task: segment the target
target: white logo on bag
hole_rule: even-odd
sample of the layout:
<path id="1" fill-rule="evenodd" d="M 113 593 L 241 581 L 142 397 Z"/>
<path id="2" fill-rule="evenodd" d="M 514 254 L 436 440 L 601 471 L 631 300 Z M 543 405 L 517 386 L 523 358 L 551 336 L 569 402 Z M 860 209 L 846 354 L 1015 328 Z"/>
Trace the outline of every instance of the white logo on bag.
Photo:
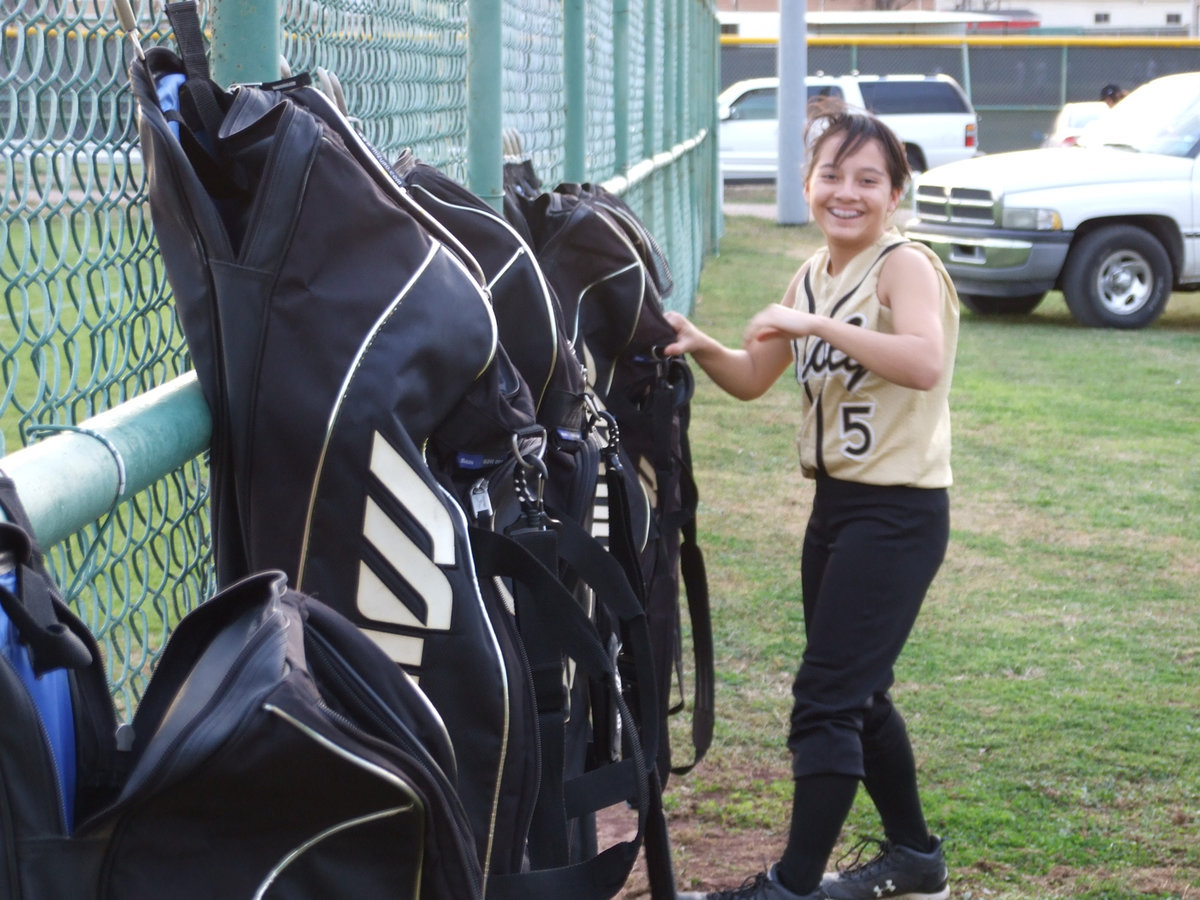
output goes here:
<path id="1" fill-rule="evenodd" d="M 363 535 L 426 603 L 424 613 L 413 609 L 383 582 L 365 562 L 360 561 L 356 601 L 359 612 L 372 621 L 427 631 L 446 631 L 450 629 L 453 603 L 453 588 L 441 566 L 455 566 L 456 560 L 454 520 L 440 498 L 408 463 L 382 436 L 375 433 L 369 468 L 392 497 L 428 535 L 432 547 L 429 554 L 422 550 L 379 505 L 369 498 L 364 512 Z M 395 661 L 406 667 L 420 667 L 425 639 L 421 636 L 396 634 L 370 628 L 361 628 Z"/>

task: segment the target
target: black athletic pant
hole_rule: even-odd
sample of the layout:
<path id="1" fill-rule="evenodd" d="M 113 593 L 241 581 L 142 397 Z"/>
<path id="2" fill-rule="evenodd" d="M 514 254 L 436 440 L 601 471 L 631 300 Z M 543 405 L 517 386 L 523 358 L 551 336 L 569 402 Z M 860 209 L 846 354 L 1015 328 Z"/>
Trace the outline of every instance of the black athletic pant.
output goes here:
<path id="1" fill-rule="evenodd" d="M 822 477 L 817 480 L 814 503 L 804 542 L 801 575 L 807 644 L 793 687 L 794 703 L 788 745 L 793 755 L 793 775 L 840 774 L 868 778 L 863 758 L 874 759 L 873 739 L 880 731 L 893 736 L 898 719 L 887 693 L 893 682 L 893 668 L 916 619 L 927 590 L 944 557 L 950 529 L 947 491 L 865 485 Z"/>
<path id="2" fill-rule="evenodd" d="M 863 780 L 880 813 L 887 838 L 922 850 L 928 835 L 917 790 L 915 764 L 903 719 L 893 706 L 888 691 L 894 680 L 893 667 L 913 626 L 927 590 L 944 557 L 949 531 L 948 493 L 942 490 L 871 486 L 819 477 L 803 550 L 801 573 L 807 644 L 793 687 L 794 703 L 788 745 L 792 752 L 796 787 L 791 830 L 779 873 L 786 886 L 805 892 L 814 888 L 847 814 L 859 779 Z"/>

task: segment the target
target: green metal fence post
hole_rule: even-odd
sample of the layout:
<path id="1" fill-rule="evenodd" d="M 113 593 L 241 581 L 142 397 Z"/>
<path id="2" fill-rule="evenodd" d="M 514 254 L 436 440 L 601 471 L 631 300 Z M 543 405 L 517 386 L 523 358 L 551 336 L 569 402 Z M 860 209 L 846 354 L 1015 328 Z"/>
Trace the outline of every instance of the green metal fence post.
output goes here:
<path id="1" fill-rule="evenodd" d="M 678 102 L 677 66 L 678 62 L 678 41 L 673 39 L 677 33 L 677 3 L 673 0 L 665 0 L 662 6 L 664 40 L 661 78 L 664 82 L 662 147 L 668 148 L 674 145 L 678 139 L 676 114 Z"/>
<path id="2" fill-rule="evenodd" d="M 1065 43 L 1060 50 L 1060 78 L 1059 105 L 1067 103 L 1067 84 L 1068 62 L 1069 48 Z"/>
<path id="3" fill-rule="evenodd" d="M 716 97 L 721 89 L 721 69 L 718 61 L 721 57 L 721 29 L 713 22 L 708 25 L 709 70 L 708 77 L 710 86 L 709 91 L 708 112 L 704 117 L 708 130 L 708 162 L 710 169 L 709 183 L 713 188 L 713 201 L 709 211 L 709 222 L 713 232 L 709 242 L 715 252 L 725 231 L 725 214 L 721 210 L 721 201 L 725 196 L 725 180 L 721 175 L 721 162 L 719 132 L 722 123 L 716 116 Z"/>
<path id="4" fill-rule="evenodd" d="M 467 164 L 469 189 L 498 211 L 502 211 L 503 197 L 502 117 L 503 105 L 502 50 L 503 20 L 503 5 L 493 0 L 470 0 L 468 7 L 467 46 Z"/>
<path id="5" fill-rule="evenodd" d="M 657 15 L 659 7 L 659 0 L 645 0 L 644 15 L 644 31 L 645 35 L 644 54 L 644 83 L 648 89 L 644 92 L 643 121 L 644 121 L 642 154 L 643 158 L 652 158 L 657 151 L 659 144 L 659 125 L 654 94 L 648 87 L 659 83 L 661 73 L 657 69 Z"/>
<path id="6" fill-rule="evenodd" d="M 564 172 L 565 180 L 569 182 L 585 182 L 588 178 L 586 167 L 587 109 L 586 105 L 587 79 L 586 0 L 567 0 L 563 4 L 563 17 L 564 72 L 566 117 L 565 121 Z"/>
<path id="7" fill-rule="evenodd" d="M 624 173 L 629 169 L 631 152 L 630 117 L 630 89 L 631 81 L 630 58 L 630 17 L 629 0 L 615 0 L 613 7 L 613 59 L 614 81 L 614 160 L 617 173 Z"/>
<path id="8" fill-rule="evenodd" d="M 676 0 L 663 0 L 660 5 L 663 37 L 660 77 L 663 81 L 662 120 L 659 134 L 662 141 L 656 152 L 664 152 L 671 149 L 677 142 L 678 68 L 678 28 Z M 674 188 L 674 179 L 671 172 L 656 173 L 655 182 L 658 187 L 664 224 L 660 241 L 671 259 L 674 255 L 673 237 L 677 193 Z"/>
<path id="9" fill-rule="evenodd" d="M 212 11 L 212 30 L 211 53 L 213 77 L 218 84 L 251 83 L 275 81 L 280 77 L 280 25 L 281 17 L 279 0 L 217 0 Z"/>
<path id="10" fill-rule="evenodd" d="M 694 47 L 689 40 L 677 40 L 677 62 L 676 67 L 677 79 L 675 87 L 676 99 L 676 129 L 673 144 L 685 139 L 689 135 L 690 111 L 688 102 L 692 93 L 692 85 L 689 78 L 692 60 L 691 52 Z M 676 0 L 676 33 L 691 38 L 691 23 L 686 11 L 689 0 Z"/>

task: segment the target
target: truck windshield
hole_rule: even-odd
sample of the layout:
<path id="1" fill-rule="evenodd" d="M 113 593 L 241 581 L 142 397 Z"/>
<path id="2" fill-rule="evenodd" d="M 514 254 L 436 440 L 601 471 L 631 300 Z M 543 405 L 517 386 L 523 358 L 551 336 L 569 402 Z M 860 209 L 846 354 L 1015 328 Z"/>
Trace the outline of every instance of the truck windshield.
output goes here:
<path id="1" fill-rule="evenodd" d="M 1200 146 L 1200 79 L 1190 76 L 1184 79 L 1164 78 L 1138 88 L 1103 116 L 1085 128 L 1078 140 L 1079 145 L 1092 147 L 1103 146 L 1116 146 L 1140 152 L 1183 157 L 1195 157 Z"/>

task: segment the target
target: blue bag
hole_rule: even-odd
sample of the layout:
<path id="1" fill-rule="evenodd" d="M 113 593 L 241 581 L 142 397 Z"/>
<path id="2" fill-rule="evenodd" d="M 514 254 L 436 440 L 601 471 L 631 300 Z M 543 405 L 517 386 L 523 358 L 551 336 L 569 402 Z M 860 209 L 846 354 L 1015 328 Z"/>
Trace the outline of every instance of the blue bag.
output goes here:
<path id="1" fill-rule="evenodd" d="M 116 719 L 98 647 L 89 631 L 60 598 L 33 538 L 31 527 L 11 479 L 0 477 L 0 706 L 4 711 L 0 740 L 0 896 L 11 898 L 86 896 L 78 887 L 97 873 L 103 856 L 96 844 L 72 840 L 74 823 L 110 801 L 117 783 Z"/>
<path id="2" fill-rule="evenodd" d="M 61 806 L 66 824 L 70 828 L 74 818 L 74 791 L 76 780 L 73 709 L 66 669 L 55 668 L 39 676 L 35 673 L 29 649 L 22 642 L 20 632 L 5 611 L 0 608 L 0 651 L 28 691 L 50 745 L 61 790 Z M 15 556 L 8 550 L 0 552 L 0 588 L 14 599 L 20 596 L 20 586 Z"/>

